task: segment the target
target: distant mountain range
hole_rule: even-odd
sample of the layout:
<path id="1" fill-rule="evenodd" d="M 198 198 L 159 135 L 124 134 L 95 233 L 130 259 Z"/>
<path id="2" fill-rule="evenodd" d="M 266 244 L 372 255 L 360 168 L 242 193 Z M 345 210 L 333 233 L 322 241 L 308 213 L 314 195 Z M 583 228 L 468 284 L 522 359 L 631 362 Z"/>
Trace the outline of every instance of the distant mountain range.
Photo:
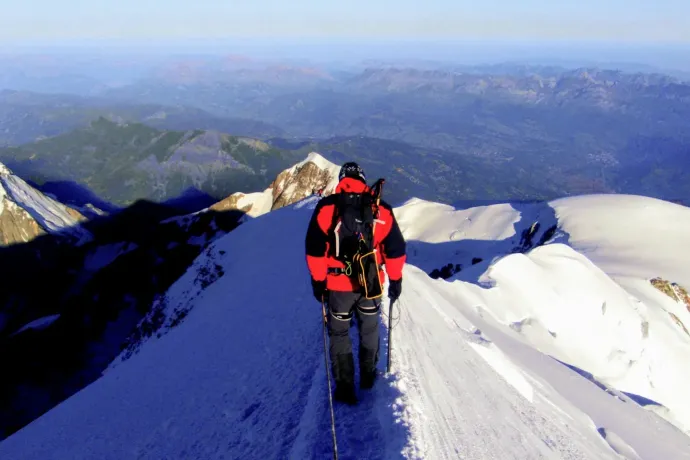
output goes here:
<path id="1" fill-rule="evenodd" d="M 690 85 L 670 76 L 595 69 L 560 70 L 552 68 L 528 68 L 506 69 L 504 74 L 385 67 L 356 72 L 333 73 L 326 77 L 314 75 L 298 84 L 278 79 L 247 80 L 239 70 L 228 70 L 210 81 L 200 77 L 183 85 L 152 79 L 108 91 L 106 96 L 119 100 L 163 102 L 172 100 L 211 111 L 220 116 L 242 116 L 279 126 L 292 138 L 319 140 L 359 136 L 402 142 L 426 149 L 511 163 L 517 168 L 538 172 L 542 182 L 550 183 L 562 193 L 577 189 L 589 191 L 628 191 L 673 199 L 690 194 L 686 172 L 690 147 Z"/>
<path id="2" fill-rule="evenodd" d="M 176 198 L 175 205 L 193 212 L 233 193 L 266 189 L 279 172 L 315 151 L 338 165 L 353 159 L 362 165 L 370 178 L 385 177 L 388 182 L 386 193 L 392 203 L 401 203 L 412 196 L 454 204 L 464 200 L 485 200 L 509 198 L 515 200 L 551 199 L 558 196 L 587 193 L 637 193 L 674 200 L 690 198 L 690 181 L 684 181 L 689 169 L 683 162 L 688 153 L 682 143 L 653 139 L 639 140 L 635 147 L 645 152 L 623 163 L 612 156 L 593 157 L 581 153 L 576 157 L 565 155 L 551 159 L 546 149 L 508 158 L 497 155 L 476 156 L 459 154 L 448 150 L 419 147 L 402 142 L 357 136 L 309 142 L 274 138 L 265 141 L 210 131 L 161 131 L 139 123 L 115 122 L 101 118 L 86 127 L 20 147 L 0 148 L 0 160 L 41 189 L 74 206 L 82 207 L 90 203 L 101 209 L 110 210 L 112 206 L 125 206 L 141 198 L 162 202 Z"/>
<path id="3" fill-rule="evenodd" d="M 284 130 L 266 123 L 240 118 L 220 117 L 196 108 L 172 105 L 164 105 L 114 102 L 105 98 L 85 97 L 68 94 L 43 94 L 24 91 L 2 90 L 0 94 L 0 146 L 14 146 L 65 133 L 74 129 L 82 127 L 101 117 L 114 121 L 137 121 L 159 129 L 183 130 L 198 129 L 212 130 L 259 138 L 280 136 L 284 135 Z"/>
<path id="4" fill-rule="evenodd" d="M 101 117 L 86 127 L 19 147 L 0 148 L 0 157 L 18 173 L 42 186 L 56 182 L 73 182 L 109 203 L 117 205 L 128 205 L 141 198 L 162 201 L 179 196 L 190 189 L 196 189 L 222 198 L 235 191 L 259 189 L 265 186 L 272 174 L 284 168 L 293 158 L 286 158 L 283 152 L 253 138 L 237 137 L 213 131 L 194 130 L 190 131 L 161 131 L 140 123 L 116 122 Z M 69 202 L 71 197 L 60 197 Z"/>
<path id="5" fill-rule="evenodd" d="M 566 121 L 572 114 L 569 109 L 611 112 L 626 116 L 628 121 L 662 115 L 665 121 L 676 121 L 684 115 L 677 112 L 682 106 L 687 113 L 690 86 L 675 78 L 658 74 L 628 73 L 598 69 L 560 70 L 546 67 L 528 68 L 505 68 L 505 73 L 484 73 L 406 68 L 371 68 L 361 72 L 341 72 L 332 74 L 306 69 L 268 67 L 264 69 L 200 69 L 186 80 L 183 84 L 167 74 L 106 91 L 103 95 L 112 99 L 166 103 L 173 100 L 184 105 L 202 108 L 220 115 L 232 115 L 274 123 L 296 136 L 330 137 L 334 135 L 367 135 L 411 142 L 433 147 L 443 147 L 434 135 L 441 133 L 457 138 L 464 138 L 466 126 L 481 128 L 483 120 L 496 119 L 500 124 L 514 123 L 517 118 L 534 118 L 536 122 L 555 117 Z M 501 109 L 517 109 L 522 105 L 544 109 L 545 113 L 517 112 L 502 113 Z M 411 137 L 410 130 L 430 136 L 425 143 Z M 438 125 L 435 130 L 424 129 L 424 119 Z M 590 125 L 574 124 L 576 130 L 591 129 Z M 408 128 L 395 134 L 385 130 Z M 545 111 L 555 107 L 562 112 Z"/>
<path id="6" fill-rule="evenodd" d="M 386 193 L 391 202 L 400 202 L 412 196 L 451 202 L 463 199 L 497 198 L 508 195 L 518 199 L 555 197 L 564 190 L 583 191 L 597 188 L 543 180 L 546 168 L 516 168 L 515 163 L 499 159 L 468 156 L 435 149 L 426 149 L 399 142 L 361 137 L 341 137 L 319 142 L 292 141 L 278 138 L 266 142 L 251 138 L 233 136 L 213 131 L 161 131 L 139 123 L 118 123 L 101 118 L 84 128 L 29 144 L 0 149 L 0 159 L 19 174 L 68 203 L 83 206 L 90 203 L 106 210 L 109 205 L 126 206 L 141 198 L 157 201 L 166 201 L 187 193 L 192 197 L 207 197 L 206 205 L 236 192 L 247 192 L 265 189 L 279 172 L 304 158 L 311 152 L 319 152 L 339 165 L 349 160 L 359 161 L 371 178 L 385 177 L 388 182 Z"/>
<path id="7" fill-rule="evenodd" d="M 389 177 L 392 195 L 400 201 L 414 195 L 435 201 L 545 199 L 571 194 L 603 192 L 640 194 L 673 200 L 690 198 L 690 85 L 670 76 L 595 69 L 566 70 L 559 67 L 510 65 L 452 69 L 377 67 L 359 71 L 267 64 L 230 57 L 225 60 L 180 60 L 159 65 L 144 77 L 100 91 L 97 98 L 10 92 L 0 93 L 0 143 L 20 144 L 62 134 L 67 136 L 0 153 L 0 158 L 23 176 L 50 190 L 55 181 L 76 181 L 106 201 L 124 205 L 138 198 L 167 199 L 191 187 L 216 200 L 233 193 L 267 188 L 271 176 L 315 150 L 336 163 L 357 158 L 374 174 Z M 135 141 L 137 153 L 115 160 L 129 166 L 124 169 L 98 169 L 87 152 L 78 152 L 85 140 L 73 133 L 100 117 L 130 129 L 111 134 L 129 139 L 138 123 L 167 133 L 151 149 L 167 150 L 200 129 L 263 141 L 273 149 L 275 162 L 243 174 L 228 165 L 199 167 L 210 158 L 203 155 L 185 163 L 174 156 L 151 163 L 150 149 Z M 107 152 L 111 162 L 127 142 L 105 146 L 90 138 L 88 145 Z M 69 153 L 61 172 L 48 167 L 49 157 Z M 68 164 L 84 155 L 89 166 Z M 104 186 L 107 174 L 119 183 Z M 210 146 L 223 144 L 203 136 Z"/>

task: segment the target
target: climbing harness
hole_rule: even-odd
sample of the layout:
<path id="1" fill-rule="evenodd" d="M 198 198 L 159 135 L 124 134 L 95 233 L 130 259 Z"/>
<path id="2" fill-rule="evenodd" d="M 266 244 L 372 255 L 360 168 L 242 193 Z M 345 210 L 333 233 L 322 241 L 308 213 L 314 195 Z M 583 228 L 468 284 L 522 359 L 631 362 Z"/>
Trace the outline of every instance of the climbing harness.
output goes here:
<path id="1" fill-rule="evenodd" d="M 331 420 L 331 426 L 333 446 L 333 456 L 334 460 L 338 460 L 337 439 L 336 434 L 335 417 L 332 394 L 332 389 L 330 372 L 328 362 L 327 324 L 328 320 L 327 316 L 324 297 L 322 295 L 322 311 L 323 319 L 322 317 L 324 345 L 324 353 L 326 372 L 328 384 L 328 393 L 330 410 Z"/>

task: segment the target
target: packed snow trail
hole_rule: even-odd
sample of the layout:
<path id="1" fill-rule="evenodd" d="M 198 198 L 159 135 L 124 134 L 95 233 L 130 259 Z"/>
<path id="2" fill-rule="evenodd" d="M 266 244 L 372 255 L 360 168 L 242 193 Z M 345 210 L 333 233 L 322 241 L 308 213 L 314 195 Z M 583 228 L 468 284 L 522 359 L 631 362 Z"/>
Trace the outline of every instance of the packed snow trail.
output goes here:
<path id="1" fill-rule="evenodd" d="M 316 200 L 309 200 L 247 222 L 211 246 L 170 289 L 164 302 L 166 318 L 162 336 L 148 340 L 127 360 L 115 363 L 101 378 L 0 444 L 0 458 L 29 460 L 70 459 L 283 459 L 328 458 L 332 456 L 322 339 L 321 306 L 313 299 L 304 257 L 304 234 Z M 360 393 L 362 402 L 357 407 L 336 406 L 336 418 L 340 458 L 375 459 L 424 458 L 433 459 L 620 459 L 610 445 L 646 458 L 683 459 L 690 455 L 690 439 L 666 422 L 632 403 L 624 403 L 600 390 L 598 411 L 611 411 L 605 427 L 596 426 L 587 414 L 589 407 L 561 395 L 560 382 L 551 383 L 551 375 L 532 360 L 520 368 L 518 360 L 492 342 L 493 338 L 478 331 L 472 319 L 471 295 L 479 286 L 431 280 L 424 272 L 408 264 L 393 337 L 393 376 L 380 379 L 373 391 Z M 633 434 L 616 424 L 616 417 L 636 417 L 635 427 L 651 428 Z M 580 391 L 578 385 L 594 385 L 562 365 L 557 366 L 572 378 L 570 391 Z M 214 282 L 207 279 L 213 268 L 224 275 Z M 645 456 L 639 447 L 644 443 L 648 452 L 663 454 Z M 607 443 L 597 428 L 610 431 Z M 385 368 L 385 351 L 378 366 Z M 534 351 L 550 363 L 556 362 Z"/>
<path id="2" fill-rule="evenodd" d="M 409 265 L 405 273 L 405 288 L 400 303 L 400 319 L 394 334 L 394 365 L 400 380 L 396 385 L 405 391 L 402 400 L 404 415 L 413 428 L 416 454 L 419 458 L 442 459 L 567 458 L 572 459 L 617 458 L 605 448 L 601 439 L 586 423 L 574 423 L 560 410 L 545 402 L 532 385 L 529 377 L 513 366 L 493 344 L 480 335 L 473 333 L 471 323 L 461 318 L 453 319 L 443 312 L 456 301 L 445 292 L 430 290 L 428 275 Z M 502 376 L 488 363 L 493 360 L 501 362 L 508 378 Z"/>

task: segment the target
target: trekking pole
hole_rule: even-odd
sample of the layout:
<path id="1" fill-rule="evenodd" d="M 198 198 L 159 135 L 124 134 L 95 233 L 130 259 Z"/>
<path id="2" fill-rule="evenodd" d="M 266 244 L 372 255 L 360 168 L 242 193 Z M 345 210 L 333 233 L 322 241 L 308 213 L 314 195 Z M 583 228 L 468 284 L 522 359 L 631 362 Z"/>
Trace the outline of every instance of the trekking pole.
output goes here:
<path id="1" fill-rule="evenodd" d="M 393 313 L 393 308 L 395 301 L 391 301 L 389 305 L 388 326 L 388 342 L 387 365 L 387 374 L 390 374 L 391 369 L 392 347 L 392 331 L 393 325 L 392 321 Z"/>
<path id="2" fill-rule="evenodd" d="M 325 364 L 328 386 L 328 393 L 330 410 L 333 447 L 333 456 L 334 460 L 338 460 L 337 440 L 336 435 L 335 418 L 332 395 L 332 391 L 330 373 L 328 363 L 327 329 L 327 316 L 324 297 L 322 297 L 323 332 L 324 344 L 324 352 Z"/>

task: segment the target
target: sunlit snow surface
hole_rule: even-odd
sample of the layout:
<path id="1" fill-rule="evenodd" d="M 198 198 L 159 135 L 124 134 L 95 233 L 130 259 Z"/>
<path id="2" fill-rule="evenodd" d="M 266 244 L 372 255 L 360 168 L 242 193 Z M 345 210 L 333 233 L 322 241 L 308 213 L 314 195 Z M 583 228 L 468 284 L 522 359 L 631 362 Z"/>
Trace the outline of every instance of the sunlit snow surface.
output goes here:
<path id="1" fill-rule="evenodd" d="M 563 199 L 548 205 L 501 205 L 462 211 L 414 199 L 396 211 L 410 246 L 410 258 L 404 272 L 403 293 L 393 316 L 393 375 L 383 377 L 372 392 L 362 392 L 359 407 L 336 406 L 336 421 L 340 458 L 375 459 L 415 458 L 438 459 L 613 459 L 620 458 L 671 459 L 690 458 L 690 438 L 677 427 L 631 400 L 623 391 L 654 400 L 668 409 L 655 409 L 682 427 L 688 427 L 687 381 L 690 338 L 669 318 L 667 308 L 682 314 L 680 306 L 648 284 L 652 275 L 684 283 L 682 258 L 688 259 L 688 236 L 668 230 L 655 240 L 616 226 L 632 225 L 625 215 L 627 208 L 668 206 L 654 200 L 631 197 L 613 206 L 594 206 L 601 197 Z M 0 444 L 0 459 L 76 459 L 171 458 L 216 459 L 331 458 L 332 452 L 320 305 L 312 297 L 304 256 L 304 235 L 316 199 L 311 199 L 251 220 L 211 246 L 172 287 L 160 305 L 168 318 L 157 337 L 144 341 L 130 358 L 113 363 L 105 376 Z M 462 264 L 464 269 L 447 280 L 431 280 L 427 271 L 450 262 Z M 543 222 L 532 241 L 547 240 L 551 243 L 526 252 L 522 234 L 537 221 Z M 675 206 L 669 216 L 679 226 L 690 210 Z M 213 268 L 223 275 L 214 282 L 204 282 Z M 545 231 L 560 218 L 558 232 Z M 604 250 L 612 241 L 620 252 Z M 612 213 L 620 213 L 618 220 L 605 220 Z M 644 256 L 634 260 L 633 246 Z M 385 340 L 380 368 L 385 367 Z"/>

